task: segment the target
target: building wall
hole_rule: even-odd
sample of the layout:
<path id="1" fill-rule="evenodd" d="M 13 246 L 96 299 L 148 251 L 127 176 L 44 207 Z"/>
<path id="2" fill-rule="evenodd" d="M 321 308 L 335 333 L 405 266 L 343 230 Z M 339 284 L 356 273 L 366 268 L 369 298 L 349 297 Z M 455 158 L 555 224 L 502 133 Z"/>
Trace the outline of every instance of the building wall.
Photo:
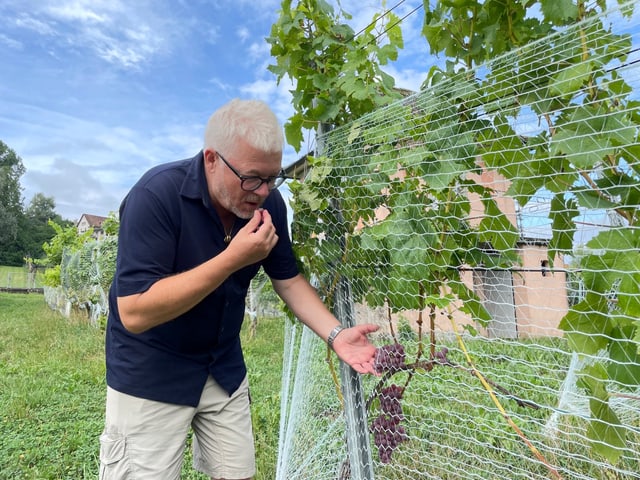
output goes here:
<path id="1" fill-rule="evenodd" d="M 517 248 L 522 264 L 514 267 L 508 287 L 504 283 L 505 290 L 498 296 L 504 304 L 494 305 L 493 311 L 503 312 L 507 318 L 510 310 L 515 325 L 510 329 L 503 326 L 484 328 L 477 324 L 466 314 L 460 311 L 460 303 L 454 303 L 449 311 L 437 310 L 435 321 L 435 331 L 440 335 L 452 334 L 454 327 L 461 333 L 466 325 L 471 326 L 484 335 L 489 336 L 511 331 L 508 335 L 522 338 L 544 336 L 559 336 L 564 333 L 557 328 L 560 321 L 568 311 L 567 278 L 564 270 L 566 266 L 561 258 L 555 258 L 553 272 L 546 271 L 543 276 L 542 263 L 546 261 L 548 249 L 543 241 L 524 243 Z M 379 325 L 382 333 L 391 333 L 390 318 L 394 329 L 401 320 L 407 321 L 415 331 L 422 329 L 427 335 L 430 327 L 429 312 L 406 311 L 399 314 L 390 314 L 387 308 L 381 307 L 373 309 L 363 305 L 356 305 L 357 321 L 373 323 Z M 510 183 L 496 172 L 484 169 L 481 175 L 470 175 L 471 179 L 493 189 L 493 198 L 500 209 L 514 226 L 518 226 L 515 201 L 506 194 Z M 485 298 L 487 285 L 482 284 L 481 275 L 472 271 L 461 272 L 462 281 L 481 298 Z M 468 219 L 472 225 L 477 226 L 484 214 L 484 207 L 479 196 L 475 194 L 469 194 L 471 211 Z M 379 208 L 376 220 L 381 222 L 388 214 L 385 208 Z M 360 223 L 358 229 L 363 227 L 365 223 Z"/>
<path id="2" fill-rule="evenodd" d="M 87 220 L 85 216 L 82 216 L 77 225 L 77 229 L 79 233 L 83 233 L 87 231 L 91 226 Z"/>
<path id="3" fill-rule="evenodd" d="M 541 263 L 547 260 L 547 248 L 543 246 L 528 245 L 520 248 L 520 256 L 523 262 L 522 267 L 523 272 L 516 272 L 513 277 L 514 285 L 514 296 L 518 326 L 519 337 L 560 336 L 563 332 L 557 328 L 560 321 L 568 311 L 567 276 L 565 271 L 566 266 L 560 256 L 555 259 L 552 272 L 545 270 L 544 276 L 541 267 Z"/>

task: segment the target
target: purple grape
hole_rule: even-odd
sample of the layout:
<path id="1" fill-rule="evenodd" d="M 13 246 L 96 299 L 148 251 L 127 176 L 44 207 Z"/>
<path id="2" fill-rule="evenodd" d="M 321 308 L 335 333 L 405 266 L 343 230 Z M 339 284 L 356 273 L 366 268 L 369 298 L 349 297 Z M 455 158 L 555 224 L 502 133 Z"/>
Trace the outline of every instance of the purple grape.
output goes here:
<path id="1" fill-rule="evenodd" d="M 380 346 L 376 351 L 374 361 L 374 368 L 378 373 L 391 372 L 395 372 L 401 370 L 405 363 L 406 354 L 402 345 L 397 343 Z"/>
<path id="2" fill-rule="evenodd" d="M 380 461 L 383 463 L 390 463 L 393 452 L 400 444 L 408 439 L 405 429 L 400 423 L 404 418 L 402 410 L 401 401 L 403 393 L 403 388 L 397 385 L 393 384 L 387 387 L 382 388 L 378 396 L 380 403 L 380 414 L 371 423 L 370 430 L 373 434 L 374 438 L 374 443 L 378 450 Z"/>
<path id="3" fill-rule="evenodd" d="M 393 418 L 397 417 L 402 418 L 402 409 L 400 400 L 401 400 L 403 392 L 402 388 L 396 385 L 392 385 L 382 389 L 379 395 L 380 404 L 380 408 L 382 412 Z"/>
<path id="4" fill-rule="evenodd" d="M 435 359 L 437 363 L 444 364 L 448 364 L 449 362 L 448 357 L 447 359 L 448 350 L 445 346 L 439 351 L 435 352 Z"/>

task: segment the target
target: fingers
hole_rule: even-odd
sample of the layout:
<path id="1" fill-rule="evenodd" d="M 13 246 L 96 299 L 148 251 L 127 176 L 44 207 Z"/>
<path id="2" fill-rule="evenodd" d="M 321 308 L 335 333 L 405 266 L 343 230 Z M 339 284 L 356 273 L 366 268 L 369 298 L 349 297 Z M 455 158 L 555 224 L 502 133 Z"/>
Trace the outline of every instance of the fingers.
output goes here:
<path id="1" fill-rule="evenodd" d="M 258 209 L 259 212 L 261 212 L 263 221 L 267 221 L 267 219 L 270 223 L 272 221 L 270 213 L 267 210 L 263 209 Z"/>
<path id="2" fill-rule="evenodd" d="M 254 213 L 252 218 L 248 222 L 246 227 L 248 228 L 250 232 L 255 232 L 260 226 L 263 221 L 263 210 L 261 209 L 257 209 Z"/>
<path id="3" fill-rule="evenodd" d="M 379 329 L 379 325 L 369 324 L 359 324 L 361 325 L 356 325 L 356 326 L 362 334 L 367 335 L 371 333 L 375 332 Z"/>
<path id="4" fill-rule="evenodd" d="M 275 228 L 271 220 L 271 217 L 267 211 L 262 209 L 258 209 L 254 211 L 254 212 L 252 217 L 242 229 L 246 234 L 257 234 L 259 233 L 268 236 L 272 229 L 275 233 Z"/>
<path id="5" fill-rule="evenodd" d="M 258 262 L 266 258 L 278 241 L 278 237 L 275 227 L 272 222 L 271 217 L 267 211 L 263 209 L 256 209 L 252 217 L 238 232 L 233 238 L 226 250 L 227 254 L 234 255 L 238 264 L 238 268 Z"/>
<path id="6" fill-rule="evenodd" d="M 273 225 L 272 219 L 268 211 L 260 208 L 255 211 L 253 217 L 246 226 L 249 227 L 251 232 L 256 233 L 258 230 L 262 230 L 263 227 L 267 228 L 271 228 L 276 229 Z"/>
<path id="7" fill-rule="evenodd" d="M 371 374 L 375 376 L 380 376 L 378 372 L 374 369 L 373 364 L 370 362 L 363 362 L 361 363 L 357 363 L 351 364 L 351 367 L 357 372 L 361 374 Z"/>
<path id="8" fill-rule="evenodd" d="M 252 232 L 261 236 L 261 237 L 271 249 L 277 242 L 278 238 L 275 227 L 272 222 L 270 214 L 266 210 L 258 209 L 254 215 L 253 221 L 257 215 L 260 219 L 260 223 Z"/>
<path id="9" fill-rule="evenodd" d="M 375 354 L 376 350 L 375 346 L 369 342 L 366 335 L 379 329 L 376 325 L 368 324 L 361 324 L 344 330 L 342 334 L 337 337 L 333 345 L 335 351 L 341 359 L 347 363 L 357 372 L 361 374 L 370 374 L 379 376 L 374 367 Z"/>

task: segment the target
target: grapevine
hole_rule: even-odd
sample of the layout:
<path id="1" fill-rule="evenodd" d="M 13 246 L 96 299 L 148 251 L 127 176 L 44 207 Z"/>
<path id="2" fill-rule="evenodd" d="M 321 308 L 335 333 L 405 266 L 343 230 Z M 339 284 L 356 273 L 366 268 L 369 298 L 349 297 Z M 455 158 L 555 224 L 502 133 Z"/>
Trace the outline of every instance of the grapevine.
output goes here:
<path id="1" fill-rule="evenodd" d="M 391 462 L 393 452 L 404 442 L 409 439 L 405 428 L 402 423 L 405 418 L 401 402 L 409 380 L 402 387 L 392 383 L 386 386 L 388 380 L 395 374 L 399 372 L 407 372 L 411 375 L 416 370 L 430 371 L 436 366 L 443 366 L 463 370 L 479 379 L 508 398 L 515 401 L 520 407 L 539 409 L 537 405 L 522 399 L 479 373 L 475 368 L 467 368 L 453 362 L 448 357 L 449 350 L 446 346 L 436 351 L 433 344 L 431 349 L 433 353 L 429 359 L 418 360 L 413 363 L 406 363 L 406 353 L 403 345 L 395 341 L 394 343 L 383 345 L 376 349 L 374 368 L 383 375 L 368 399 L 366 409 L 370 410 L 377 399 L 378 413 L 371 422 L 370 429 L 381 462 L 386 464 Z"/>
<path id="2" fill-rule="evenodd" d="M 438 96 L 438 112 L 451 111 L 451 116 L 420 111 L 402 102 L 415 126 L 409 133 L 395 125 L 387 125 L 384 142 L 371 142 L 372 136 L 354 122 L 347 145 L 325 145 L 327 158 L 309 160 L 314 172 L 304 183 L 292 186 L 297 219 L 293 227 L 300 255 L 309 261 L 309 270 L 319 277 L 328 272 L 327 265 L 353 269 L 351 280 L 369 306 L 381 306 L 389 296 L 394 311 L 419 310 L 417 284 L 426 280 L 434 297 L 440 296 L 444 286 L 462 303 L 460 308 L 481 324 L 487 320 L 480 301 L 453 275 L 457 266 L 508 267 L 518 233 L 496 206 L 489 191 L 483 197 L 486 212 L 478 233 L 463 221 L 452 229 L 443 219 L 453 218 L 444 209 L 457 204 L 456 218 L 467 218 L 465 199 L 451 198 L 463 187 L 480 194 L 480 186 L 450 178 L 454 161 L 461 171 L 473 172 L 478 158 L 509 181 L 516 200 L 524 207 L 538 191 L 555 192 L 549 213 L 553 228 L 548 261 L 574 250 L 575 215 L 583 208 L 604 208 L 617 214 L 624 226 L 615 232 L 602 232 L 586 246 L 591 252 L 620 251 L 638 252 L 639 241 L 633 230 L 640 221 L 635 183 L 640 171 L 638 161 L 638 126 L 637 103 L 618 67 L 633 51 L 629 35 L 613 34 L 606 25 L 584 23 L 607 7 L 607 2 L 561 1 L 497 2 L 445 0 L 423 4 L 425 18 L 422 32 L 433 54 L 447 56 L 446 69 L 433 67 L 423 86 Z M 320 123 L 341 127 L 388 99 L 393 82 L 379 69 L 402 48 L 400 29 L 388 31 L 389 48 L 377 48 L 372 22 L 363 35 L 357 35 L 323 2 L 283 2 L 281 15 L 268 40 L 277 63 L 268 67 L 280 80 L 289 76 L 297 87 L 293 94 L 295 112 L 285 127 L 290 144 L 301 146 L 304 130 Z M 630 255 L 596 254 L 583 256 L 581 278 L 591 291 L 561 323 L 571 349 L 578 354 L 593 354 L 602 349 L 617 353 L 621 361 L 636 357 L 640 333 L 635 296 L 637 284 Z M 321 240 L 334 212 L 328 207 L 331 189 L 338 190 L 345 211 L 358 213 L 343 224 L 355 225 L 378 206 L 379 188 L 369 195 L 378 182 L 390 193 L 382 202 L 395 217 L 394 230 L 384 220 L 362 230 L 341 232 L 346 243 L 353 232 L 353 252 L 340 252 L 356 261 L 334 263 L 337 248 L 331 242 Z M 612 462 L 618 461 L 626 443 L 622 424 L 608 404 L 596 400 L 590 404 L 593 422 L 588 434 L 596 451 Z M 344 155 L 353 144 L 380 151 L 371 173 L 371 184 L 347 176 L 348 158 L 363 159 L 360 154 Z M 608 380 L 624 382 L 627 368 L 599 373 L 585 371 L 580 375 L 590 397 L 606 399 Z M 549 40 L 547 61 L 537 61 L 540 39 L 575 23 L 579 27 L 568 57 L 564 59 L 560 46 Z M 511 127 L 512 120 L 531 109 L 545 127 L 536 137 L 524 138 Z M 391 145 L 412 145 L 426 132 L 432 139 L 416 164 L 406 160 Z M 358 275 L 358 258 L 380 258 L 389 267 L 384 275 Z M 405 182 L 388 181 L 390 175 L 379 166 L 400 164 L 407 174 Z M 473 146 L 468 145 L 466 127 L 479 121 L 485 125 Z M 520 52 L 507 71 L 502 69 L 504 53 L 519 48 Z M 463 95 L 449 98 L 438 85 L 458 84 Z M 447 151 L 446 168 L 435 172 L 436 152 Z M 606 295 L 615 287 L 620 301 L 612 312 Z M 491 244 L 501 259 L 485 256 L 478 245 Z M 475 68 L 492 58 L 487 75 L 477 78 Z M 461 136 L 433 137 L 438 131 L 461 131 Z M 635 8 L 630 1 L 620 13 L 629 17 Z M 514 103 L 505 102 L 504 91 L 516 92 Z M 602 128 L 599 112 L 607 112 L 607 130 Z M 431 235 L 414 235 L 418 232 L 444 232 L 439 240 Z M 425 176 L 428 165 L 431 182 L 425 185 L 417 181 Z M 400 193 L 417 197 L 399 205 Z M 427 270 L 415 267 L 428 260 L 433 267 Z M 433 210 L 416 209 L 412 205 L 431 205 Z M 354 56 L 366 59 L 363 63 L 353 63 Z M 500 105 L 489 114 L 486 106 Z M 368 74 L 356 80 L 354 72 Z"/>

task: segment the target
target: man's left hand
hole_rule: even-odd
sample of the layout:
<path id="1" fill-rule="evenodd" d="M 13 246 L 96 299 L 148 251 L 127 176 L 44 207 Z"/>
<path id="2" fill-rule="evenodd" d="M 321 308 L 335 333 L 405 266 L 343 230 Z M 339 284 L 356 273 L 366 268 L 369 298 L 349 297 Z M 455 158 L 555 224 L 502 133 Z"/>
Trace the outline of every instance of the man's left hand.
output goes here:
<path id="1" fill-rule="evenodd" d="M 361 374 L 368 373 L 378 375 L 374 368 L 374 362 L 376 347 L 368 341 L 367 335 L 378 330 L 379 326 L 371 324 L 361 324 L 350 328 L 346 328 L 338 334 L 333 343 L 333 349 L 341 360 L 348 364 L 356 371 Z"/>

